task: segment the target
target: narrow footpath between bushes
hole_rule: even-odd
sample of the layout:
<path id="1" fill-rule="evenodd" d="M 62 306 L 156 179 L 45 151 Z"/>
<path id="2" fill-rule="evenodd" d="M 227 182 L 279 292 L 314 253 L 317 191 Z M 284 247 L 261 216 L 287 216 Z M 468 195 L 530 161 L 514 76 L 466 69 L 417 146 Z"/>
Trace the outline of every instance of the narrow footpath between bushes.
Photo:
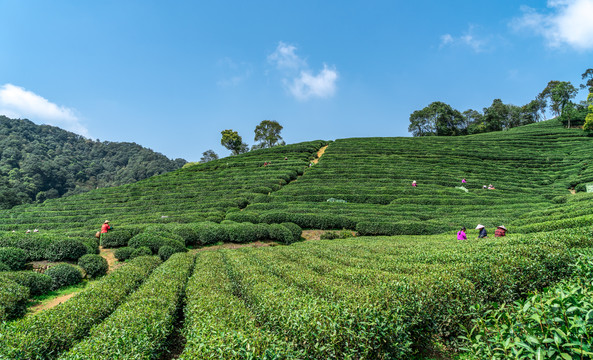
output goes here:
<path id="1" fill-rule="evenodd" d="M 47 300 L 41 302 L 29 308 L 30 314 L 34 314 L 40 311 L 50 309 L 66 301 L 75 295 L 79 293 L 82 289 L 68 294 L 58 296 L 54 298 Z M 103 247 L 99 247 L 100 251 L 100 255 L 107 260 L 109 266 L 108 273 L 123 265 L 117 261 L 114 256 L 114 249 L 104 249 Z"/>
<path id="2" fill-rule="evenodd" d="M 313 164 L 317 164 L 319 160 L 324 153 L 328 146 L 328 145 L 321 147 L 317 153 L 317 157 L 313 160 L 312 161 Z"/>

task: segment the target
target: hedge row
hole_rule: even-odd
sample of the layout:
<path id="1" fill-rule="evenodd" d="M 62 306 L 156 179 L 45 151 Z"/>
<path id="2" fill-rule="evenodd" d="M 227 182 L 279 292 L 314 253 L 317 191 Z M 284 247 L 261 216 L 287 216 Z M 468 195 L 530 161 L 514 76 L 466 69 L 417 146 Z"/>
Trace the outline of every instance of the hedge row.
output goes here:
<path id="1" fill-rule="evenodd" d="M 15 281 L 5 278 L 2 279 L 2 285 L 0 288 L 0 321 L 3 321 L 22 316 L 26 310 L 26 304 L 30 294 L 28 288 L 20 285 Z"/>
<path id="2" fill-rule="evenodd" d="M 186 340 L 185 348 L 178 359 L 217 359 L 224 360 L 257 359 L 265 360 L 280 359 L 295 359 L 304 358 L 302 352 L 298 352 L 291 344 L 284 341 L 279 337 L 261 328 L 246 304 L 237 295 L 237 289 L 233 287 L 225 270 L 225 263 L 221 252 L 203 252 L 196 260 L 195 270 L 188 283 L 186 294 L 186 305 L 184 309 L 185 316 L 183 334 Z"/>
<path id="3" fill-rule="evenodd" d="M 68 349 L 76 342 L 87 335 L 89 330 L 114 311 L 118 305 L 124 301 L 128 294 L 137 288 L 160 263 L 158 257 L 142 257 L 136 259 L 92 284 L 80 293 L 66 302 L 36 315 L 0 325 L 0 358 L 13 359 L 49 359 L 56 358 L 58 354 Z"/>
<path id="4" fill-rule="evenodd" d="M 525 300 L 517 302 L 509 306 L 502 306 L 484 314 L 479 307 L 473 309 L 476 318 L 464 337 L 467 341 L 465 356 L 470 359 L 499 358 L 525 359 L 543 357 L 553 359 L 584 359 L 593 357 L 593 326 L 591 322 L 593 290 L 593 253 L 587 251 L 575 264 L 576 271 L 573 277 L 554 286 L 541 293 L 531 295 Z"/>
<path id="5" fill-rule="evenodd" d="M 50 260 L 51 261 L 77 261 L 82 255 L 89 254 L 99 254 L 98 244 L 96 240 L 92 238 L 70 238 L 57 234 L 25 234 L 27 235 L 7 233 L 0 237 L 0 247 L 10 247 L 22 249 L 25 252 L 24 261 Z"/>
<path id="6" fill-rule="evenodd" d="M 190 254 L 176 254 L 156 269 L 138 290 L 134 293 L 104 321 L 92 329 L 88 337 L 58 359 L 97 359 L 130 358 L 143 359 L 158 358 L 165 348 L 167 337 L 172 333 L 177 311 L 181 304 L 186 283 L 193 269 L 195 256 Z"/>

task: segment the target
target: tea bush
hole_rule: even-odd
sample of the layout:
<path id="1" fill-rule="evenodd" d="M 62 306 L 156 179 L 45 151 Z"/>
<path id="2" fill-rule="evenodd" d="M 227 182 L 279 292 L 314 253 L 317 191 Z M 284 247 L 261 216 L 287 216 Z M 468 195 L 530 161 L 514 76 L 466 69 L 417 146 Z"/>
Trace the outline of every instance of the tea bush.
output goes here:
<path id="1" fill-rule="evenodd" d="M 66 238 L 52 242 L 48 246 L 45 257 L 51 261 L 76 261 L 83 255 L 87 254 L 87 247 L 83 243 L 78 240 Z"/>
<path id="2" fill-rule="evenodd" d="M 156 269 L 144 283 L 128 299 L 100 324 L 92 328 L 88 337 L 76 345 L 67 353 L 61 356 L 60 359 L 113 359 L 115 353 L 119 358 L 157 358 L 165 350 L 167 337 L 173 332 L 177 310 L 181 303 L 186 283 L 192 271 L 194 263 L 194 255 L 186 254 L 176 254 Z"/>
<path id="3" fill-rule="evenodd" d="M 55 290 L 65 286 L 73 285 L 79 283 L 82 279 L 82 275 L 80 270 L 75 266 L 68 264 L 62 263 L 51 267 L 44 273 L 52 279 L 52 285 L 51 290 Z"/>
<path id="4" fill-rule="evenodd" d="M 27 317 L 8 323 L 0 323 L 0 358 L 13 359 L 48 359 L 55 358 L 61 353 L 67 350 L 88 334 L 89 330 L 113 312 L 117 306 L 125 300 L 128 294 L 136 289 L 160 263 L 159 258 L 150 256 L 137 258 L 90 285 L 77 295 L 61 305 L 39 313 L 35 316 Z"/>
<path id="5" fill-rule="evenodd" d="M 575 276 L 556 285 L 541 293 L 536 293 L 523 300 L 483 312 L 480 306 L 473 307 L 475 318 L 463 339 L 467 340 L 466 349 L 468 358 L 474 359 L 493 358 L 503 358 L 526 359 L 537 358 L 564 359 L 578 359 L 591 358 L 593 354 L 593 326 L 590 317 L 593 312 L 591 300 L 593 296 L 593 254 L 589 251 L 577 261 Z"/>
<path id="6" fill-rule="evenodd" d="M 27 287 L 17 284 L 17 282 L 7 279 L 2 279 L 2 287 L 0 287 L 0 321 L 4 321 L 21 316 L 26 312 L 26 304 L 29 297 L 29 290 Z"/>
<path id="7" fill-rule="evenodd" d="M 131 255 L 136 249 L 129 247 L 120 247 L 122 248 L 117 248 L 114 252 L 114 257 L 119 261 L 124 261 L 130 258 Z"/>
<path id="8" fill-rule="evenodd" d="M 115 248 L 119 247 L 126 246 L 128 242 L 134 235 L 132 231 L 125 229 L 116 229 L 109 232 L 105 233 L 101 235 L 101 245 L 105 248 Z"/>
<path id="9" fill-rule="evenodd" d="M 94 278 L 102 276 L 106 274 L 109 268 L 108 263 L 106 259 L 99 255 L 93 254 L 86 254 L 79 258 L 78 264 L 86 273 L 88 277 Z"/>
<path id="10" fill-rule="evenodd" d="M 10 270 L 19 270 L 23 269 L 27 260 L 27 256 L 24 250 L 18 248 L 6 247 L 0 247 L 0 262 L 8 266 Z"/>
<path id="11" fill-rule="evenodd" d="M 15 282 L 20 285 L 28 288 L 31 296 L 39 295 L 46 293 L 51 290 L 52 284 L 52 278 L 46 274 L 43 274 L 31 271 L 8 271 L 4 272 L 0 272 L 0 279 L 8 279 Z"/>
<path id="12" fill-rule="evenodd" d="M 140 246 L 142 247 L 135 248 L 132 252 L 129 257 L 129 259 L 133 259 L 139 257 L 145 256 L 149 256 L 153 254 L 150 248 L 146 246 Z"/>

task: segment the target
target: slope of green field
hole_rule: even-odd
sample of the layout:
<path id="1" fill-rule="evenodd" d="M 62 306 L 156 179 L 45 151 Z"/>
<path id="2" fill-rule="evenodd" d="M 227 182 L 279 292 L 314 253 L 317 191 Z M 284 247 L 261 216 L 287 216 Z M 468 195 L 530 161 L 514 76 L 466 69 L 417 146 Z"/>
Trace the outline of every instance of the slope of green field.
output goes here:
<path id="1" fill-rule="evenodd" d="M 80 228 L 87 229 L 97 229 L 105 219 L 110 219 L 117 226 L 121 224 L 142 224 L 176 222 L 187 223 L 207 220 L 219 222 L 224 218 L 227 210 L 243 208 L 250 202 L 257 200 L 258 196 L 277 190 L 301 174 L 311 158 L 322 145 L 321 141 L 310 142 L 251 152 L 240 156 L 226 158 L 200 165 L 193 166 L 125 186 L 100 189 L 83 194 L 55 200 L 49 200 L 39 205 L 22 206 L 0 212 L 0 230 L 21 230 L 38 228 L 43 230 Z M 262 166 L 264 162 L 272 162 L 269 166 Z"/>
<path id="2" fill-rule="evenodd" d="M 331 143 L 317 165 L 307 170 L 300 180 L 271 194 L 265 203 L 249 205 L 241 214 L 242 218 L 267 222 L 293 221 L 305 228 L 350 228 L 368 235 L 423 234 L 439 233 L 456 229 L 463 225 L 469 228 L 481 223 L 489 228 L 513 223 L 528 232 L 526 225 L 533 223 L 526 216 L 567 201 L 571 196 L 568 189 L 593 180 L 593 141 L 579 130 L 565 129 L 555 120 L 548 121 L 503 132 L 463 137 L 387 138 L 342 139 Z M 482 186 L 493 184 L 496 190 L 485 190 Z M 413 179 L 419 184 L 416 188 L 411 186 Z M 463 178 L 467 180 L 466 184 L 460 183 Z"/>
<path id="3" fill-rule="evenodd" d="M 186 359 L 408 359 L 438 343 L 457 349 L 463 330 L 495 303 L 509 303 L 554 284 L 571 274 L 576 249 L 593 247 L 590 210 L 593 194 L 568 192 L 593 180 L 593 140 L 553 120 L 504 132 L 452 138 L 364 138 L 332 141 L 318 163 L 309 167 L 309 162 L 326 142 L 317 141 L 266 149 L 187 168 L 132 184 L 0 212 L 0 246 L 18 246 L 39 259 L 68 232 L 73 237 L 54 249 L 78 246 L 81 254 L 96 251 L 95 239 L 89 239 L 106 217 L 116 225 L 111 241 L 118 246 L 146 244 L 148 253 L 158 254 L 159 247 L 211 244 L 221 240 L 239 242 L 239 238 L 279 239 L 277 232 L 292 238 L 301 233 L 299 227 L 317 229 L 356 229 L 360 234 L 383 235 L 444 233 L 431 236 L 359 237 L 355 239 L 301 242 L 289 246 L 201 252 L 194 254 L 175 255 L 158 267 L 157 258 L 143 257 L 94 282 L 94 286 L 50 311 L 0 324 L 0 358 L 87 358 L 90 354 L 139 353 L 146 359 L 166 354 L 176 326 L 185 341 L 175 356 Z M 479 222 L 491 228 L 504 223 L 512 232 L 505 238 L 457 241 L 453 232 L 461 225 L 472 227 Z M 24 234 L 24 229 L 41 228 L 39 234 Z M 495 190 L 483 190 L 482 185 L 494 184 Z M 236 222 L 268 223 L 272 225 L 240 224 Z M 118 225 L 138 227 L 118 231 Z M 460 189 L 462 177 L 466 179 L 465 189 Z"/>

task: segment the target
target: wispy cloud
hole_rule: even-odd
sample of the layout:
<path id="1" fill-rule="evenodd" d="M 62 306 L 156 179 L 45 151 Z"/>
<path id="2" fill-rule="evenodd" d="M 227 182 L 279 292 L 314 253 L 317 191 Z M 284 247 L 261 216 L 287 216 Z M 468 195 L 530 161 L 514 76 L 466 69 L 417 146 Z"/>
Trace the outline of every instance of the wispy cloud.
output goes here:
<path id="1" fill-rule="evenodd" d="M 279 42 L 278 46 L 274 52 L 268 56 L 268 61 L 276 66 L 277 68 L 282 70 L 289 69 L 297 70 L 302 68 L 307 67 L 307 63 L 305 59 L 301 59 L 300 57 L 295 54 L 297 48 L 292 45 L 286 44 L 283 42 Z"/>
<path id="2" fill-rule="evenodd" d="M 489 42 L 489 38 L 476 34 L 477 31 L 475 25 L 470 25 L 467 31 L 461 35 L 457 36 L 454 36 L 448 33 L 440 36 L 440 47 L 442 48 L 448 46 L 465 46 L 471 48 L 474 52 L 478 53 L 483 52 L 488 50 Z"/>
<path id="3" fill-rule="evenodd" d="M 338 78 L 338 75 L 335 69 L 330 69 L 324 63 L 324 68 L 316 76 L 308 71 L 301 71 L 300 76 L 294 79 L 289 88 L 291 93 L 299 100 L 305 100 L 312 97 L 326 98 L 333 96 L 336 90 L 336 82 Z"/>
<path id="4" fill-rule="evenodd" d="M 539 12 L 532 8 L 525 6 L 522 7 L 523 16 L 512 21 L 511 26 L 517 30 L 522 30 L 527 29 L 545 38 L 548 46 L 556 48 L 566 45 L 579 50 L 589 50 L 593 49 L 593 0 L 549 0 L 547 4 L 548 13 Z"/>
<path id="5" fill-rule="evenodd" d="M 56 126 L 88 137 L 88 130 L 80 123 L 80 119 L 76 116 L 75 111 L 66 107 L 57 105 L 38 95 L 21 87 L 10 84 L 5 84 L 0 87 L 0 114 L 13 118 L 27 118 L 33 121 Z"/>
<path id="6" fill-rule="evenodd" d="M 241 62 L 239 63 L 232 60 L 231 58 L 226 57 L 218 61 L 217 65 L 218 69 L 223 72 L 222 79 L 217 82 L 217 85 L 221 87 L 233 87 L 238 85 L 246 80 L 251 77 L 253 71 L 251 65 L 247 63 Z"/>
<path id="7" fill-rule="evenodd" d="M 297 99 L 303 101 L 312 98 L 325 98 L 332 97 L 335 93 L 337 88 L 336 84 L 339 76 L 335 66 L 323 65 L 323 69 L 316 75 L 309 67 L 307 61 L 296 54 L 296 47 L 280 41 L 274 52 L 268 56 L 268 62 L 273 65 L 281 72 L 284 83 L 289 93 Z"/>

